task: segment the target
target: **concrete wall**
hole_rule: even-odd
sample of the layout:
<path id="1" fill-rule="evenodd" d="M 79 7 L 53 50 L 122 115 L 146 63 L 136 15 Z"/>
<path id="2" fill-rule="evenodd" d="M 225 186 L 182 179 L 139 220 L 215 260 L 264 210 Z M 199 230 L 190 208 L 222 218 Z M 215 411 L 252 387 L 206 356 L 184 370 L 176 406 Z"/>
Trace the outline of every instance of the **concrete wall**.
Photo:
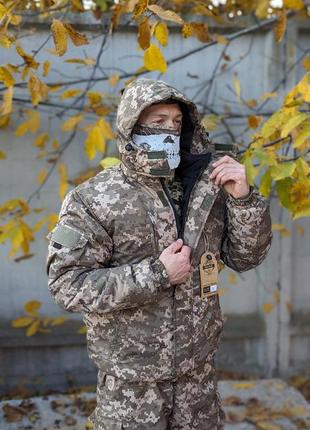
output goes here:
<path id="1" fill-rule="evenodd" d="M 220 367 L 228 370 L 257 373 L 267 376 L 288 374 L 308 367 L 310 356 L 309 260 L 310 245 L 306 238 L 310 227 L 308 218 L 292 223 L 288 214 L 272 202 L 272 216 L 275 223 L 284 222 L 292 232 L 292 236 L 284 238 L 275 233 L 270 255 L 259 268 L 237 276 L 236 283 L 232 283 L 231 272 L 228 268 L 221 274 L 222 308 L 227 320 L 218 357 Z M 71 321 L 47 334 L 39 334 L 31 338 L 25 338 L 23 330 L 10 327 L 10 320 L 23 314 L 23 303 L 34 299 L 42 301 L 42 314 L 54 316 L 63 314 L 48 294 L 45 261 L 47 242 L 45 238 L 47 231 L 42 229 L 30 247 L 34 257 L 17 263 L 8 257 L 9 245 L 1 245 L 0 356 L 0 391 L 5 392 L 15 386 L 21 378 L 27 376 L 29 385 L 39 388 L 65 389 L 69 387 L 68 373 L 74 376 L 79 384 L 95 383 L 96 368 L 89 360 L 86 353 L 85 335 L 75 333 L 82 324 L 81 315 L 66 313 Z M 269 101 L 262 110 L 267 114 L 279 106 L 282 97 L 303 74 L 301 67 L 292 67 L 305 49 L 309 46 L 310 27 L 303 23 L 292 22 L 289 27 L 286 39 L 282 44 L 275 44 L 272 31 L 264 31 L 237 39 L 226 51 L 235 67 L 217 76 L 209 92 L 208 84 L 224 45 L 216 45 L 172 64 L 166 74 L 150 73 L 146 76 L 163 79 L 183 91 L 197 102 L 200 107 L 204 105 L 219 113 L 224 113 L 228 106 L 234 113 L 247 114 L 247 110 L 238 105 L 235 95 L 231 92 L 233 73 L 238 71 L 243 99 L 257 98 L 265 92 L 272 91 L 283 80 L 278 90 L 280 97 Z M 33 135 L 27 134 L 22 138 L 16 138 L 13 133 L 27 104 L 19 103 L 9 130 L 0 130 L 0 149 L 7 153 L 7 161 L 1 161 L 0 179 L 1 203 L 11 198 L 27 199 L 36 187 L 36 178 L 40 169 L 49 167 L 44 159 L 36 159 L 39 150 L 32 145 Z M 133 72 L 142 65 L 142 52 L 136 48 L 136 37 L 131 28 L 124 26 L 108 40 L 102 59 L 102 69 L 110 75 L 121 70 Z M 84 154 L 83 144 L 85 135 L 78 134 L 64 153 L 63 160 L 68 167 L 70 179 L 87 168 L 96 166 L 101 159 L 100 155 L 90 162 Z M 38 196 L 31 200 L 32 207 L 45 207 L 46 213 L 59 211 L 61 202 L 58 196 L 59 176 L 55 171 Z M 92 70 L 63 62 L 63 58 L 53 57 L 53 65 L 46 82 L 54 82 L 61 78 L 61 73 L 76 79 L 89 77 Z M 194 39 L 183 40 L 171 29 L 169 46 L 163 49 L 166 59 L 172 59 L 203 45 Z M 64 143 L 67 136 L 58 132 L 58 122 L 66 119 L 66 112 L 56 121 L 53 109 L 43 104 L 39 106 L 42 117 L 42 131 L 48 130 L 52 138 Z M 47 37 L 47 29 L 42 25 L 35 34 L 24 40 L 23 47 L 28 53 L 37 48 Z M 250 136 L 240 127 L 241 119 L 228 119 L 227 123 L 231 126 L 237 141 L 247 143 Z M 91 38 L 98 34 L 91 18 L 80 17 L 80 25 Z M 111 93 L 117 98 L 122 82 L 114 90 L 105 82 L 98 82 L 94 88 Z M 216 141 L 230 142 L 231 138 L 224 128 L 211 135 Z M 12 50 L 2 50 L 2 62 L 14 63 L 18 60 Z M 89 57 L 95 57 L 101 41 L 97 37 L 86 50 Z M 280 299 L 271 313 L 263 313 L 263 303 L 275 301 L 275 295 Z M 83 49 L 71 48 L 65 58 L 81 57 Z M 42 213 L 28 218 L 30 225 L 42 217 Z M 59 103 L 58 93 L 51 93 L 50 102 Z M 21 98 L 26 98 L 26 89 L 19 89 L 16 93 Z M 306 229 L 304 236 L 298 233 L 296 224 Z M 108 149 L 108 153 L 115 153 L 113 142 Z M 45 54 L 43 50 L 39 61 L 44 61 Z M 50 40 L 44 48 L 53 47 Z M 287 70 L 293 69 L 283 81 Z M 104 76 L 102 70 L 95 77 Z"/>

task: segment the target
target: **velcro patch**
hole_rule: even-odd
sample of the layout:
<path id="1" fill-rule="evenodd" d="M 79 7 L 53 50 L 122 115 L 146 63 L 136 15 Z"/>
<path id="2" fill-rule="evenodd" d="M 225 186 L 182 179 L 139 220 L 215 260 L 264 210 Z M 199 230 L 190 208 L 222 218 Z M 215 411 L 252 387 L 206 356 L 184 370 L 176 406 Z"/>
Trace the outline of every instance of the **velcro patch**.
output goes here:
<path id="1" fill-rule="evenodd" d="M 71 248 L 77 245 L 82 237 L 84 237 L 82 233 L 76 230 L 71 227 L 64 225 L 59 225 L 55 227 L 55 228 L 52 232 L 50 239 L 53 241 L 66 247 Z"/>

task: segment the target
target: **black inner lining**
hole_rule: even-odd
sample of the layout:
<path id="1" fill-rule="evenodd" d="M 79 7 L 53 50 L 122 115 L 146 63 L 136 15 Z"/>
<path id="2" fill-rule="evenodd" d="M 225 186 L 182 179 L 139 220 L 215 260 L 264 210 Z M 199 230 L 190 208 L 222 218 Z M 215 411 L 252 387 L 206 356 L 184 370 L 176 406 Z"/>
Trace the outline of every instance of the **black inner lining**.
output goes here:
<path id="1" fill-rule="evenodd" d="M 182 198 L 180 205 L 181 209 L 181 215 L 179 237 L 183 239 L 185 224 L 190 197 L 193 188 L 196 182 L 205 169 L 208 165 L 211 157 L 211 153 L 201 154 L 192 154 L 188 152 L 181 151 L 181 159 L 180 163 L 175 172 L 175 174 L 180 180 L 182 184 L 183 191 Z"/>

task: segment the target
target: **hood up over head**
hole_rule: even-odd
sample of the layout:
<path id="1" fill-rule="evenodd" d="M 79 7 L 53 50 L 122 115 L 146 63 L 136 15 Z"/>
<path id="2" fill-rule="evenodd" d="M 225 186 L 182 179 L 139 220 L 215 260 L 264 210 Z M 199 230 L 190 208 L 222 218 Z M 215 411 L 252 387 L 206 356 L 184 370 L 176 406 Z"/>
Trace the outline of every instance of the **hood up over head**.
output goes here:
<path id="1" fill-rule="evenodd" d="M 145 175 L 151 177 L 169 177 L 174 175 L 174 170 L 170 169 L 166 156 L 165 151 L 158 151 L 150 152 L 145 149 L 138 146 L 132 141 L 132 131 L 142 111 L 147 107 L 155 103 L 164 102 L 167 100 L 174 100 L 180 105 L 183 115 L 180 145 L 181 165 L 185 158 L 199 158 L 205 154 L 212 152 L 211 145 L 208 134 L 201 124 L 199 114 L 196 105 L 192 102 L 183 94 L 173 87 L 160 80 L 144 79 L 136 79 L 124 90 L 118 107 L 116 124 L 117 128 L 117 142 L 122 161 L 128 173 L 130 172 Z"/>

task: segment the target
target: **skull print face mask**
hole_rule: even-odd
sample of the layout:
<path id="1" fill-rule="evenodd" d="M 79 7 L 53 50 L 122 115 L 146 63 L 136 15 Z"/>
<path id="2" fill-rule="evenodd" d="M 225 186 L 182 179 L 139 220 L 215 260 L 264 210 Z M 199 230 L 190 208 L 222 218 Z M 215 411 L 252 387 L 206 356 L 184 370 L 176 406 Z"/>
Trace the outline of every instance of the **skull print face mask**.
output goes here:
<path id="1" fill-rule="evenodd" d="M 150 152 L 157 151 L 165 151 L 167 155 L 167 159 L 170 169 L 176 169 L 180 162 L 180 130 L 175 130 L 150 126 L 142 124 L 136 124 L 133 130 L 132 139 L 135 144 L 140 147 Z"/>

